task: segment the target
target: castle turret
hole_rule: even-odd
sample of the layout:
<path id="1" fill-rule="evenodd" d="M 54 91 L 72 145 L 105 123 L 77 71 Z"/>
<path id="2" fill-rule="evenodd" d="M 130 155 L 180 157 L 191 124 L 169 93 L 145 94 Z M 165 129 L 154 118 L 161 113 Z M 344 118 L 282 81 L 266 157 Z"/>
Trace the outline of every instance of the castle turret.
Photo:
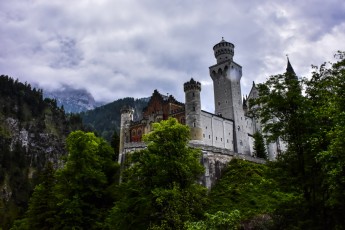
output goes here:
<path id="1" fill-rule="evenodd" d="M 231 43 L 224 40 L 224 38 L 222 38 L 222 41 L 214 46 L 213 48 L 214 52 L 214 54 L 217 60 L 217 64 L 218 64 L 224 61 L 231 61 L 233 60 L 234 52 L 234 45 Z"/>
<path id="2" fill-rule="evenodd" d="M 201 102 L 200 98 L 201 86 L 200 82 L 198 82 L 193 79 L 192 79 L 188 82 L 184 83 L 185 100 L 185 104 L 186 124 L 190 127 L 191 133 L 191 140 L 202 140 L 202 136 L 201 115 Z"/>
<path id="3" fill-rule="evenodd" d="M 245 119 L 243 107 L 240 81 L 242 76 L 242 67 L 233 61 L 234 51 L 234 46 L 233 44 L 222 39 L 220 42 L 213 47 L 214 53 L 217 60 L 217 64 L 209 67 L 210 75 L 213 81 L 214 89 L 215 110 L 215 114 L 219 115 L 225 118 L 233 120 L 234 124 L 234 150 L 239 153 L 246 154 L 250 154 L 248 135 L 245 124 Z"/>
<path id="4" fill-rule="evenodd" d="M 133 119 L 134 109 L 128 106 L 123 106 L 125 107 L 121 108 L 121 117 L 120 132 L 120 136 L 119 155 L 119 163 L 124 162 L 124 154 L 123 152 L 125 143 L 130 141 L 130 133 L 129 129 L 130 123 Z"/>

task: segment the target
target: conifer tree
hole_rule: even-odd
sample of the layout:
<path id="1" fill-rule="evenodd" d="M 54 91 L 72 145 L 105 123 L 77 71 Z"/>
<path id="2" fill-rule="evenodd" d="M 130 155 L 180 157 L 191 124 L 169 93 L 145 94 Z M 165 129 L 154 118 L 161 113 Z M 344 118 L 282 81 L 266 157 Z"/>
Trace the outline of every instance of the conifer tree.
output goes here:
<path id="1" fill-rule="evenodd" d="M 267 159 L 267 153 L 263 136 L 261 133 L 257 132 L 253 135 L 254 139 L 254 151 L 255 156 L 260 158 Z"/>

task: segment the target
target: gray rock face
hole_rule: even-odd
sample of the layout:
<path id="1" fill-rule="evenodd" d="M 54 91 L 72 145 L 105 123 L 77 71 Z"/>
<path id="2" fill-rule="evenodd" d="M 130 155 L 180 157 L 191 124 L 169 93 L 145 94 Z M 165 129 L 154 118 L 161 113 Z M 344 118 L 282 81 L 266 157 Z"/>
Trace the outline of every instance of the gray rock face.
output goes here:
<path id="1" fill-rule="evenodd" d="M 94 97 L 88 91 L 84 89 L 76 89 L 69 86 L 63 86 L 61 89 L 52 91 L 48 91 L 44 92 L 44 97 L 54 99 L 56 99 L 58 107 L 63 105 L 64 109 L 67 113 L 78 113 L 89 110 L 93 109 L 103 104 L 104 103 L 99 103 L 95 101 Z"/>
<path id="2" fill-rule="evenodd" d="M 36 131 L 34 124 L 26 128 L 21 126 L 19 120 L 12 118 L 8 118 L 5 120 L 5 124 L 10 132 L 10 141 L 9 150 L 14 152 L 15 146 L 19 146 L 25 150 L 26 157 L 29 163 L 29 167 L 32 167 L 42 169 L 46 162 L 52 162 L 56 168 L 61 164 L 60 159 L 62 155 L 66 154 L 65 146 L 64 141 L 64 137 L 57 136 L 53 134 L 42 131 Z"/>

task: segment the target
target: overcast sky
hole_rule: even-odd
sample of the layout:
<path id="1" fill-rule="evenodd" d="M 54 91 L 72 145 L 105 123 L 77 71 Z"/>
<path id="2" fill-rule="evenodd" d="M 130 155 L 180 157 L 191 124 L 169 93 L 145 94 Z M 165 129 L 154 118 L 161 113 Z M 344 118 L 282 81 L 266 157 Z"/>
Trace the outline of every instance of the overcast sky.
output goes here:
<path id="1" fill-rule="evenodd" d="M 338 50 L 345 50 L 345 0 L 298 0 L 294 1 L 244 0 L 76 0 L 0 0 L 0 74 L 4 74 L 32 84 L 36 83 L 44 89 L 59 89 L 65 84 L 78 88 L 85 88 L 99 101 L 110 102 L 122 97 L 148 97 L 156 89 L 163 94 L 173 94 L 179 101 L 184 102 L 183 84 L 192 77 L 202 83 L 202 108 L 213 113 L 213 87 L 208 68 L 216 63 L 212 47 L 223 38 L 235 45 L 234 61 L 243 67 L 242 94 L 248 94 L 253 81 L 259 83 L 264 81 L 268 76 L 285 72 L 287 53 L 293 67 L 299 76 L 308 76 L 311 64 L 319 65 L 325 61 L 332 61 L 334 53 Z"/>

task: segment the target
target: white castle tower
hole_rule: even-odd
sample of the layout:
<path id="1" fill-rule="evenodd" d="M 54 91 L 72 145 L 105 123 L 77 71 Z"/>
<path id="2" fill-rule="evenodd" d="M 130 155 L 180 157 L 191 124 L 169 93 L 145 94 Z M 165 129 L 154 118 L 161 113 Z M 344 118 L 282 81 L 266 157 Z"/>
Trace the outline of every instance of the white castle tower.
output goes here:
<path id="1" fill-rule="evenodd" d="M 124 144 L 127 142 L 129 142 L 130 134 L 129 127 L 130 129 L 130 122 L 134 120 L 133 119 L 134 109 L 128 106 L 123 106 L 125 107 L 121 108 L 121 115 L 120 134 L 119 154 L 118 162 L 119 160 L 119 163 L 124 162 L 124 154 L 123 152 L 124 148 Z"/>
<path id="2" fill-rule="evenodd" d="M 213 81 L 214 89 L 215 110 L 215 114 L 234 121 L 234 151 L 243 154 L 250 154 L 248 135 L 245 124 L 245 119 L 243 107 L 240 81 L 242 76 L 242 67 L 233 61 L 234 51 L 234 46 L 233 44 L 222 39 L 222 41 L 213 47 L 215 57 L 217 60 L 217 64 L 209 67 L 210 75 Z"/>
<path id="3" fill-rule="evenodd" d="M 201 84 L 193 79 L 192 79 L 188 82 L 184 83 L 185 100 L 185 104 L 186 124 L 190 127 L 191 133 L 191 140 L 201 140 L 203 139 L 202 134 L 203 134 L 201 122 L 201 102 L 200 98 Z"/>

